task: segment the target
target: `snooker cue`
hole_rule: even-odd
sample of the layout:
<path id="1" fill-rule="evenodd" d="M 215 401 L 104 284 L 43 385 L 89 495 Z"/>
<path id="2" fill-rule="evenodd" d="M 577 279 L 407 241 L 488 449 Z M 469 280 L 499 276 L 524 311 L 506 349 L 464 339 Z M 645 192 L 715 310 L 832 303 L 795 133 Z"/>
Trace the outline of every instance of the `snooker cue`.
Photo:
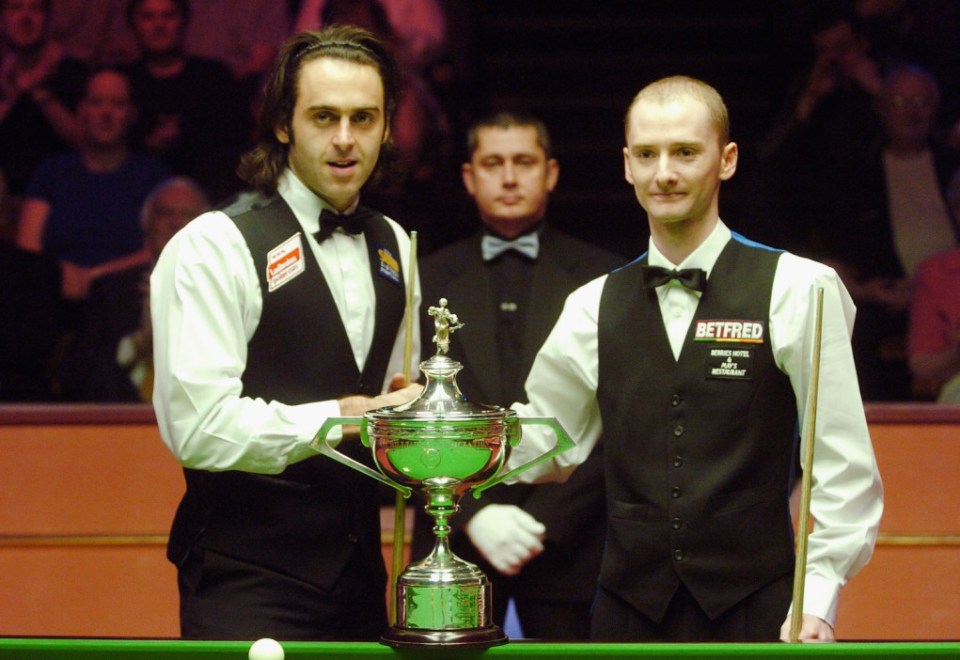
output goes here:
<path id="1" fill-rule="evenodd" d="M 798 642 L 802 625 L 805 578 L 807 555 L 807 542 L 809 522 L 816 421 L 822 326 L 823 298 L 824 291 L 821 286 L 817 292 L 812 363 L 806 411 L 806 423 L 804 428 L 805 446 L 801 487 L 801 497 L 798 523 L 796 560 L 793 587 L 793 597 L 790 636 L 790 642 Z"/>
<path id="2" fill-rule="evenodd" d="M 395 495 L 395 513 L 393 533 L 392 569 L 391 578 L 388 588 L 388 612 L 390 625 L 396 625 L 396 587 L 399 576 L 403 568 L 403 558 L 405 535 L 405 513 L 406 501 L 402 492 L 398 490 Z M 414 296 L 416 277 L 417 239 L 417 231 L 410 231 L 410 253 L 408 262 L 409 274 L 407 285 L 403 366 L 406 385 L 411 381 L 411 371 L 413 336 L 414 306 Z"/>

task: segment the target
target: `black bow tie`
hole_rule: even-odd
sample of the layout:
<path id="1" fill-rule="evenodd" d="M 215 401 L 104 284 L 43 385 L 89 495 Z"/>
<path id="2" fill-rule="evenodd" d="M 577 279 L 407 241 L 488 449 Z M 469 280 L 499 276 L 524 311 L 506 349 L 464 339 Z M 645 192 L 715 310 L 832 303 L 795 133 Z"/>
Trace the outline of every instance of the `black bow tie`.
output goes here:
<path id="1" fill-rule="evenodd" d="M 318 242 L 322 242 L 332 234 L 336 228 L 340 227 L 348 233 L 356 235 L 362 233 L 365 229 L 369 221 L 375 213 L 361 206 L 351 215 L 338 214 L 326 208 L 322 210 L 319 221 L 321 229 L 313 235 Z"/>
<path id="2" fill-rule="evenodd" d="M 665 284 L 675 279 L 688 288 L 692 290 L 703 292 L 706 284 L 706 272 L 701 269 L 669 269 L 657 266 L 643 265 L 641 269 L 644 287 L 652 289 Z"/>

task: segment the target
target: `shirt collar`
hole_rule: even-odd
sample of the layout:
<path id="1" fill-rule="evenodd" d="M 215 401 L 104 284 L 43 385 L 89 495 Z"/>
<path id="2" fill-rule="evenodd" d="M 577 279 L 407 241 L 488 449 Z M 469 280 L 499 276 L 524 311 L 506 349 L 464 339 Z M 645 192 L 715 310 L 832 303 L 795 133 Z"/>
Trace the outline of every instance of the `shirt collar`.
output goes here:
<path id="1" fill-rule="evenodd" d="M 651 236 L 649 243 L 648 263 L 653 266 L 659 266 L 672 269 L 700 268 L 706 272 L 708 277 L 714 265 L 731 237 L 731 231 L 719 218 L 715 227 L 708 237 L 689 255 L 679 264 L 673 264 L 657 249 Z"/>
<path id="2" fill-rule="evenodd" d="M 324 208 L 340 213 L 307 187 L 291 169 L 285 168 L 279 178 L 277 187 L 278 193 L 291 208 L 306 233 L 315 234 L 319 229 L 319 219 L 321 212 Z M 353 213 L 359 204 L 359 199 L 345 212 L 348 214 Z"/>

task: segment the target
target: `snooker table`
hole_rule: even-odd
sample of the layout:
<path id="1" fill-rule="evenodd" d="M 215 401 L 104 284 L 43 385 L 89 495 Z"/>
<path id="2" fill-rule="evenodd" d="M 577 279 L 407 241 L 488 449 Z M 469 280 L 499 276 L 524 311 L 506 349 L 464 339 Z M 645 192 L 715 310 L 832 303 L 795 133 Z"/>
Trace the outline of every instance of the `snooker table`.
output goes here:
<path id="1" fill-rule="evenodd" d="M 615 660 L 625 658 L 825 658 L 960 658 L 960 642 L 851 642 L 795 644 L 649 644 L 570 643 L 518 641 L 484 650 L 418 649 L 397 650 L 379 643 L 365 642 L 283 642 L 286 659 L 328 658 L 338 660 L 393 658 L 400 660 L 478 660 L 485 658 L 518 659 L 589 658 L 593 660 Z M 246 660 L 250 642 L 66 638 L 9 638 L 0 638 L 0 659 L 9 660 L 188 660 L 224 659 Z"/>

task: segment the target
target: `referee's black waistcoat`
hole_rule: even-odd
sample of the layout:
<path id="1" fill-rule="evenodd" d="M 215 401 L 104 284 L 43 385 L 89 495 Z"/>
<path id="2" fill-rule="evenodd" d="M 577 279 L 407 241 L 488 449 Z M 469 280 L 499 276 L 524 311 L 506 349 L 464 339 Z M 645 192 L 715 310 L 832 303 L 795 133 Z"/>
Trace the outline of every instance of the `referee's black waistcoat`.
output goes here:
<path id="1" fill-rule="evenodd" d="M 187 490 L 173 522 L 168 549 L 168 559 L 179 565 L 196 545 L 330 589 L 355 549 L 369 566 L 371 579 L 385 581 L 380 542 L 377 482 L 324 456 L 316 456 L 288 467 L 279 475 L 261 475 L 236 471 L 214 472 L 185 469 Z M 399 256 L 396 236 L 381 215 L 365 230 L 376 297 L 376 322 L 372 345 L 363 371 L 359 371 L 332 295 L 305 238 L 301 241 L 305 271 L 269 293 L 266 280 L 267 252 L 303 230 L 287 204 L 279 196 L 226 210 L 243 234 L 253 258 L 263 295 L 263 311 L 258 327 L 249 343 L 242 396 L 293 405 L 337 398 L 349 394 L 377 395 L 382 387 L 389 358 L 404 312 L 404 283 L 378 276 L 384 254 Z"/>
<path id="2" fill-rule="evenodd" d="M 793 535 L 787 499 L 795 450 L 796 403 L 787 377 L 775 366 L 769 340 L 769 314 L 773 277 L 781 253 L 735 238 L 726 245 L 711 273 L 678 360 L 673 357 L 655 291 L 643 288 L 640 267 L 646 256 L 608 276 L 601 298 L 598 323 L 599 365 L 598 399 L 602 416 L 607 478 L 609 531 L 599 583 L 654 621 L 659 622 L 681 581 L 713 619 L 760 587 L 793 571 Z M 704 335 L 741 335 L 733 341 L 696 340 L 698 326 Z M 756 325 L 762 322 L 762 342 L 756 344 Z M 728 321 L 728 326 L 706 325 L 710 321 Z"/>

